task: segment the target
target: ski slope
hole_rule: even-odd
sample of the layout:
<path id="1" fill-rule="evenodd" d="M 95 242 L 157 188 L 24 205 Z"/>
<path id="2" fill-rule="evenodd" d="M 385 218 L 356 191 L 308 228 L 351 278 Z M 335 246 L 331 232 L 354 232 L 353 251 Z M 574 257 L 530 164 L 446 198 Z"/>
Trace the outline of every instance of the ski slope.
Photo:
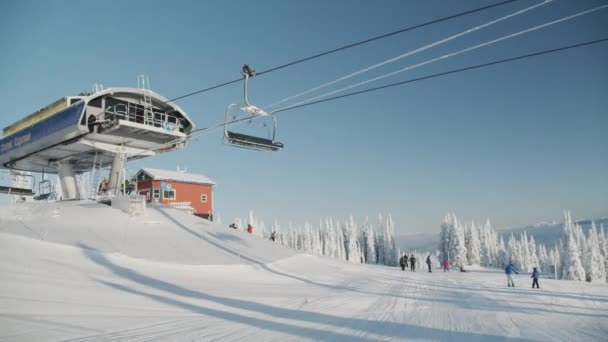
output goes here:
<path id="1" fill-rule="evenodd" d="M 374 341 L 397 340 L 433 341 L 604 341 L 608 333 L 608 286 L 602 285 L 541 279 L 541 290 L 531 290 L 529 275 L 518 275 L 516 288 L 507 288 L 504 274 L 493 270 L 475 269 L 467 273 L 451 272 L 402 271 L 396 268 L 345 263 L 337 260 L 301 254 L 255 236 L 210 223 L 175 210 L 158 207 L 149 208 L 147 216 L 131 218 L 119 211 L 91 202 L 72 202 L 0 206 L 0 341 L 303 341 Z"/>

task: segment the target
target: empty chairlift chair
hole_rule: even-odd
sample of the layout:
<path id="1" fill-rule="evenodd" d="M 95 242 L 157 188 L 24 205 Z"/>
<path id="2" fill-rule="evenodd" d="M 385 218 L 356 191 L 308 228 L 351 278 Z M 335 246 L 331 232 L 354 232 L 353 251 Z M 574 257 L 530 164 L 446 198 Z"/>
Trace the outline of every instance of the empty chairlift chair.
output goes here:
<path id="1" fill-rule="evenodd" d="M 248 79 L 256 74 L 248 65 L 244 65 L 241 73 L 244 77 L 244 104 L 231 104 L 226 111 L 224 131 L 224 139 L 232 146 L 255 150 L 268 151 L 280 151 L 284 146 L 282 143 L 275 141 L 276 129 L 277 123 L 276 118 L 273 113 L 267 112 L 256 106 L 250 104 L 248 100 Z M 271 118 L 272 122 L 271 125 L 265 125 L 269 130 L 269 138 L 229 130 L 229 125 L 245 121 L 251 123 L 262 117 Z M 239 117 L 244 114 L 247 117 Z"/>

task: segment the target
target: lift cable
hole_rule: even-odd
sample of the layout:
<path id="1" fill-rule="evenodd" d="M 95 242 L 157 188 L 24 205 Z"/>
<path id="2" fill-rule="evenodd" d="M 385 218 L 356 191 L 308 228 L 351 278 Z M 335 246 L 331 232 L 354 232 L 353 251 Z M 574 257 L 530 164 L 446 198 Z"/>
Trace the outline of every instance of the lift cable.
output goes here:
<path id="1" fill-rule="evenodd" d="M 514 61 L 542 55 L 549 54 L 571 49 L 607 42 L 608 38 L 605 38 L 567 46 L 519 56 L 509 58 L 457 69 L 403 81 L 367 89 L 337 96 L 316 101 L 293 106 L 278 110 L 272 113 L 285 112 L 291 110 L 325 102 L 336 100 L 342 98 L 358 95 L 383 89 L 411 83 L 457 73 L 486 67 L 490 66 Z"/>
<path id="2" fill-rule="evenodd" d="M 266 109 L 302 96 L 309 93 L 322 89 L 334 84 L 373 70 L 388 64 L 393 63 L 405 58 L 427 50 L 434 47 L 444 44 L 456 39 L 467 35 L 527 12 L 554 1 L 552 0 L 544 0 L 544 1 L 523 9 L 473 27 L 467 29 L 461 32 L 454 34 L 431 43 L 413 50 L 409 51 L 367 67 L 340 77 L 296 94 L 282 99 L 264 107 Z"/>
<path id="3" fill-rule="evenodd" d="M 594 40 L 542 51 L 522 55 L 494 61 L 475 65 L 434 74 L 385 85 L 345 94 L 312 102 L 289 107 L 273 112 L 275 114 L 313 105 L 371 92 L 430 79 L 449 75 L 472 70 L 484 68 L 491 66 L 530 58 L 559 52 L 598 44 L 608 42 L 608 37 L 600 39 Z M 156 151 L 176 144 L 194 139 L 209 133 L 217 129 L 224 127 L 225 123 L 223 122 L 211 126 L 192 130 L 187 137 L 178 139 L 167 143 L 160 147 L 150 151 Z M 254 116 L 241 118 L 232 120 L 228 123 L 235 124 L 252 119 Z"/>
<path id="4" fill-rule="evenodd" d="M 344 50 L 371 42 L 409 31 L 435 24 L 445 21 L 488 9 L 508 4 L 518 0 L 507 0 L 494 4 L 477 8 L 420 24 L 377 36 L 330 50 L 307 57 L 303 58 L 263 71 L 257 73 L 256 75 L 259 76 L 278 70 L 311 60 L 338 52 Z M 164 103 L 180 100 L 195 95 L 219 88 L 242 81 L 242 77 L 237 79 L 236 79 L 196 91 L 168 100 Z"/>
<path id="5" fill-rule="evenodd" d="M 498 38 L 491 40 L 466 48 L 434 58 L 388 73 L 366 80 L 323 94 L 298 102 L 292 105 L 280 109 L 282 109 L 312 101 L 338 93 L 376 81 L 407 71 L 441 60 L 455 56 L 490 45 L 544 28 L 553 25 L 566 21 L 607 8 L 608 8 L 608 4 L 607 4 L 583 11 L 558 19 Z"/>

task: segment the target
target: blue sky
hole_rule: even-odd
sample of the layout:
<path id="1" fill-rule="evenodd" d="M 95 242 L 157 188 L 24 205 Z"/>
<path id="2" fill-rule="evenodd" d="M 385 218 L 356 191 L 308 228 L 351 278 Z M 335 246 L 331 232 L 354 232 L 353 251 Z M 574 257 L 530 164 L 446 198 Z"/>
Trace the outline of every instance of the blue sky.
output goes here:
<path id="1" fill-rule="evenodd" d="M 608 62 L 608 44 L 603 44 L 420 82 L 278 114 L 278 139 L 287 146 L 281 153 L 252 152 L 222 145 L 219 130 L 191 143 L 185 150 L 128 164 L 132 171 L 144 166 L 173 169 L 178 165 L 216 180 L 215 208 L 225 223 L 252 210 L 267 221 L 317 222 L 320 217 L 376 217 L 379 212 L 393 214 L 399 233 L 436 231 L 447 210 L 467 219 L 491 219 L 499 228 L 549 220 L 560 220 L 564 209 L 571 209 L 576 217 L 608 216 Z M 426 21 L 496 2 L 492 1 L 275 1 L 4 1 L 0 3 L 0 87 L 3 106 L 0 123 L 3 127 L 59 98 L 89 89 L 94 82 L 110 86 L 135 86 L 138 73 L 148 74 L 152 90 L 171 98 L 239 77 L 240 66 L 247 62 L 260 71 L 325 50 Z M 252 79 L 250 97 L 253 102 L 264 105 L 541 1 L 521 1 L 382 40 Z M 379 85 L 530 52 L 608 37 L 608 9 L 420 68 L 373 84 Z M 606 1 L 559 1 L 341 84 L 346 85 L 606 3 Z M 241 85 L 233 85 L 177 102 L 201 128 L 221 122 L 228 104 L 241 101 Z"/>

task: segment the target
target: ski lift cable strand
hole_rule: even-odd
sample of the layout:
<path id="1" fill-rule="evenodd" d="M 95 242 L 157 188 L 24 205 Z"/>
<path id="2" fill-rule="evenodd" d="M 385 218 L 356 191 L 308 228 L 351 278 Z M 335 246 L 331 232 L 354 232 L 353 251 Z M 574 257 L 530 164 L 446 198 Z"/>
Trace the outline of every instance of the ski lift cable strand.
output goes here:
<path id="1" fill-rule="evenodd" d="M 280 112 L 284 112 L 295 109 L 330 101 L 375 91 L 425 80 L 448 75 L 482 68 L 514 61 L 558 52 L 597 44 L 601 43 L 608 42 L 608 37 L 600 39 L 581 43 L 543 51 L 504 59 L 476 65 L 468 67 L 457 69 L 425 76 L 385 85 L 345 94 L 337 96 L 286 108 L 273 112 L 273 114 L 277 114 Z"/>
<path id="2" fill-rule="evenodd" d="M 492 40 L 470 47 L 435 58 L 416 64 L 379 76 L 357 83 L 323 94 L 301 101 L 289 106 L 279 109 L 273 112 L 285 111 L 285 109 L 313 101 L 338 93 L 373 82 L 407 71 L 435 62 L 441 60 L 474 50 L 531 32 L 553 25 L 604 9 L 608 7 L 608 3 L 603 5 L 587 10 L 530 28 Z"/>
<path id="3" fill-rule="evenodd" d="M 370 38 L 343 46 L 300 59 L 259 72 L 255 75 L 260 76 L 278 70 L 328 55 L 344 50 L 385 38 L 402 33 L 443 22 L 470 14 L 483 11 L 492 8 L 508 4 L 519 0 L 507 0 L 498 3 L 477 8 L 426 22 Z M 172 102 L 219 88 L 242 81 L 242 78 L 239 78 L 186 94 L 182 95 L 166 101 L 167 102 Z"/>
<path id="4" fill-rule="evenodd" d="M 530 58 L 543 55 L 550 54 L 572 49 L 608 42 L 608 37 L 600 39 L 542 51 L 494 61 L 467 67 L 429 75 L 404 81 L 398 82 L 354 92 L 303 104 L 296 106 L 292 106 L 273 112 L 275 114 L 313 105 L 371 92 L 430 79 L 491 66 Z M 187 137 L 177 139 L 167 143 L 158 148 L 145 151 L 157 151 L 178 143 L 189 141 L 212 132 L 224 126 L 226 122 L 222 122 L 208 127 L 196 129 L 189 133 Z M 232 124 L 248 120 L 255 116 L 240 118 L 229 121 L 228 124 Z"/>
<path id="5" fill-rule="evenodd" d="M 404 53 L 397 56 L 359 70 L 312 88 L 291 96 L 282 99 L 264 107 L 264 109 L 270 108 L 282 103 L 286 102 L 310 93 L 327 87 L 334 84 L 348 79 L 361 74 L 378 68 L 424 51 L 437 46 L 444 44 L 453 40 L 467 35 L 511 18 L 522 14 L 554 1 L 552 0 L 544 0 L 544 1 L 493 20 L 439 40 L 432 43 Z"/>

